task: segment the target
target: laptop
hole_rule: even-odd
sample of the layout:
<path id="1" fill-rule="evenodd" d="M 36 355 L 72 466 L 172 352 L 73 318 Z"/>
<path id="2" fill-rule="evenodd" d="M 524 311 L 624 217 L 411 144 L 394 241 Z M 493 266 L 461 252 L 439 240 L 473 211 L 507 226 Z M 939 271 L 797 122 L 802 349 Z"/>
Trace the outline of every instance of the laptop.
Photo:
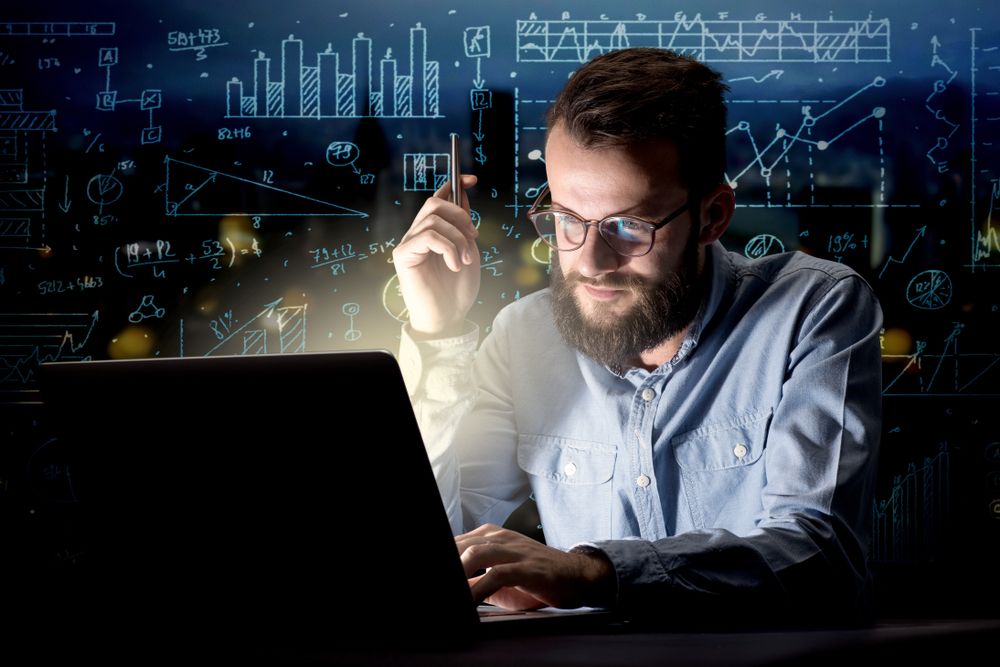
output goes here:
<path id="1" fill-rule="evenodd" d="M 82 520 L 80 554 L 59 582 L 71 608 L 66 625 L 91 638 L 113 630 L 117 642 L 132 638 L 137 646 L 181 647 L 191 645 L 321 648 L 348 644 L 379 632 L 383 640 L 444 646 L 467 644 L 484 635 L 484 627 L 527 622 L 563 627 L 569 619 L 596 616 L 563 612 L 502 615 L 475 607 L 397 363 L 390 353 L 380 350 L 291 354 L 46 363 L 38 371 L 49 424 L 57 430 Z"/>

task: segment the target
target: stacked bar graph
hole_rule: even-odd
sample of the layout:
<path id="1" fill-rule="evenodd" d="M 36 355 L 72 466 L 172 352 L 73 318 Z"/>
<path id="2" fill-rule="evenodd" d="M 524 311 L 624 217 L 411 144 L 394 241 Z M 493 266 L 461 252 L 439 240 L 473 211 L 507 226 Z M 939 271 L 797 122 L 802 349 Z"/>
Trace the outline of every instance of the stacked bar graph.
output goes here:
<path id="1" fill-rule="evenodd" d="M 873 527 L 873 540 L 869 555 L 875 561 L 902 562 L 925 561 L 934 557 L 950 515 L 949 501 L 950 497 L 949 488 L 950 471 L 947 445 L 943 443 L 934 458 L 927 457 L 919 467 L 916 463 L 909 464 L 906 474 L 895 476 L 889 497 L 875 502 L 872 509 Z"/>
<path id="2" fill-rule="evenodd" d="M 331 43 L 308 64 L 301 40 L 291 35 L 281 42 L 280 60 L 274 62 L 261 50 L 252 63 L 253 81 L 248 85 L 234 76 L 227 84 L 226 118 L 285 118 L 440 117 L 440 64 L 427 58 L 427 30 L 419 24 L 409 30 L 409 63 L 401 63 L 395 59 L 391 47 L 380 60 L 373 52 L 373 40 L 360 33 L 353 39 L 346 53 L 338 53 Z"/>

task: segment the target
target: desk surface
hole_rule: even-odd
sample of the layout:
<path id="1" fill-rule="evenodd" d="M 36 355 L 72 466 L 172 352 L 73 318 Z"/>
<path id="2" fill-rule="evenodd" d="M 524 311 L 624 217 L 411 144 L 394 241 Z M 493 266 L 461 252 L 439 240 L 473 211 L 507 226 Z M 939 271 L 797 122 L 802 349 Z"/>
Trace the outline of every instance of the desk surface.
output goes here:
<path id="1" fill-rule="evenodd" d="M 988 663 L 1000 637 L 1000 618 L 986 619 L 881 621 L 871 628 L 844 630 L 798 630 L 794 631 L 649 633 L 643 632 L 604 632 L 596 634 L 563 634 L 543 636 L 516 636 L 483 640 L 472 648 L 454 651 L 357 651 L 317 654 L 303 660 L 304 664 L 409 665 L 515 666 L 538 665 L 554 666 L 627 665 L 684 665 L 740 667 L 808 665 L 812 667 L 853 665 L 896 664 L 912 659 L 918 664 L 939 664 L 958 665 Z"/>

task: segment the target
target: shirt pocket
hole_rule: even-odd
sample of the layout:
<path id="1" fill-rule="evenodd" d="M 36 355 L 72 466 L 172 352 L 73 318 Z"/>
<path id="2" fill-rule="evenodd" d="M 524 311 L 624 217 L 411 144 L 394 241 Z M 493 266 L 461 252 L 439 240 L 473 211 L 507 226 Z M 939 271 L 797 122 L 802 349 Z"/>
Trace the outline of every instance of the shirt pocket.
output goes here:
<path id="1" fill-rule="evenodd" d="M 529 475 L 531 487 L 537 504 L 547 545 L 564 548 L 585 540 L 607 539 L 610 535 L 611 521 L 612 480 L 618 451 L 614 446 L 603 443 L 553 436 L 520 434 L 516 458 L 519 467 Z"/>
<path id="2" fill-rule="evenodd" d="M 762 505 L 761 493 L 765 480 L 763 461 L 769 425 L 773 409 L 750 411 L 731 421 L 712 423 L 675 436 L 670 440 L 695 528 L 723 527 L 738 532 L 745 532 L 753 527 L 754 516 Z"/>

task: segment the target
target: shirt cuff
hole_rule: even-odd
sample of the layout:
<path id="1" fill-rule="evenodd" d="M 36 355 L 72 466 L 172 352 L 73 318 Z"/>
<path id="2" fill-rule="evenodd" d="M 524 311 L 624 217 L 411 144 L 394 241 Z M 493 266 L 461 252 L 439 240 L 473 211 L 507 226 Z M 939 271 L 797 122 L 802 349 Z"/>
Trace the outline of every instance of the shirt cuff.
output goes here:
<path id="1" fill-rule="evenodd" d="M 452 398 L 449 394 L 458 393 L 453 390 L 470 380 L 471 368 L 479 338 L 479 324 L 466 320 L 462 334 L 452 337 L 424 340 L 416 340 L 412 335 L 409 323 L 404 323 L 401 330 L 399 363 L 408 394 L 412 397 L 422 393 L 429 397 L 439 397 L 445 400 Z"/>
<path id="2" fill-rule="evenodd" d="M 589 547 L 603 552 L 614 568 L 617 584 L 616 594 L 614 598 L 616 607 L 629 608 L 634 605 L 637 592 L 656 584 L 664 585 L 670 578 L 660 558 L 659 554 L 650 541 L 637 538 L 632 539 L 610 540 L 584 544 Z"/>

